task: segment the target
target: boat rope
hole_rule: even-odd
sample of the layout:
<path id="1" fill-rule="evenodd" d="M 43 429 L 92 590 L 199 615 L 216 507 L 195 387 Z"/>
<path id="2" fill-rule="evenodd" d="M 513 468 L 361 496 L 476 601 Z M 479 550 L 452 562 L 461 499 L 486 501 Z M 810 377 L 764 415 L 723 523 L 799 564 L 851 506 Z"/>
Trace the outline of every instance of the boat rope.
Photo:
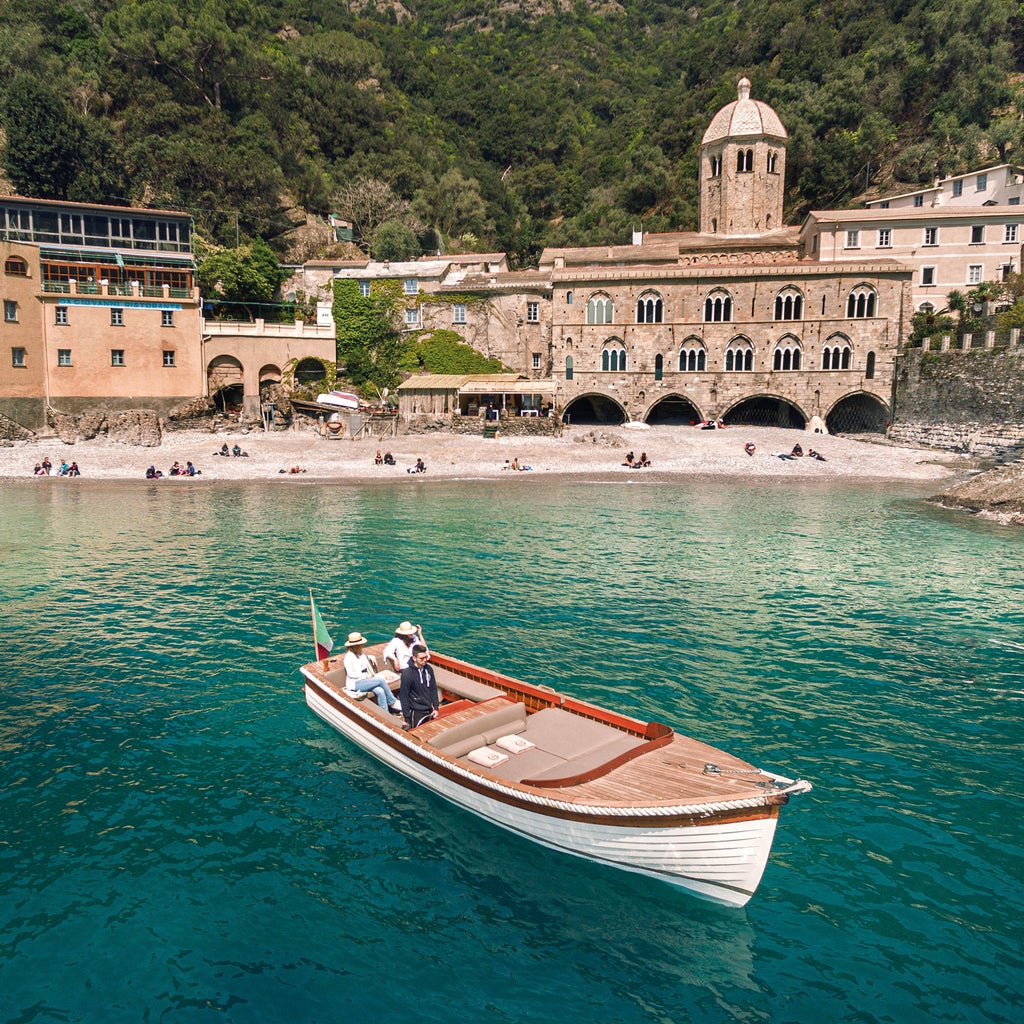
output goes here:
<path id="1" fill-rule="evenodd" d="M 764 774 L 762 770 L 758 768 L 747 769 L 731 768 L 727 768 L 723 769 L 712 763 L 706 763 L 701 774 L 710 775 L 712 774 L 717 775 L 723 774 L 736 775 L 759 775 Z"/>

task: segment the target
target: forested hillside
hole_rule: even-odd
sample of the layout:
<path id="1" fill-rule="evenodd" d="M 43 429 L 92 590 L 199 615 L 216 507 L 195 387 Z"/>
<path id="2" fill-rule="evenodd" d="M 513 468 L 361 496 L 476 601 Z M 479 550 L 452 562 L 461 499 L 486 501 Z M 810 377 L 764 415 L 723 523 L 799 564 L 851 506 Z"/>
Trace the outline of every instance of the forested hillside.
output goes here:
<path id="1" fill-rule="evenodd" d="M 22 194 L 96 202 L 156 205 L 190 211 L 204 237 L 228 246 L 261 235 L 284 257 L 308 258 L 326 238 L 289 232 L 309 213 L 341 212 L 354 221 L 362 248 L 393 258 L 441 248 L 508 252 L 519 266 L 534 262 L 542 245 L 622 241 L 641 221 L 649 231 L 696 227 L 696 147 L 712 113 L 735 96 L 737 78 L 752 79 L 754 96 L 773 105 L 790 131 L 787 215 L 793 222 L 808 208 L 847 204 L 865 192 L 1008 159 L 1024 161 L 1024 22 L 1017 4 L 1003 0 L 835 0 L 693 0 L 683 8 L 668 0 L 130 0 L 6 0 L 0 9 L 0 119 L 5 137 L 2 162 L 10 188 Z"/>

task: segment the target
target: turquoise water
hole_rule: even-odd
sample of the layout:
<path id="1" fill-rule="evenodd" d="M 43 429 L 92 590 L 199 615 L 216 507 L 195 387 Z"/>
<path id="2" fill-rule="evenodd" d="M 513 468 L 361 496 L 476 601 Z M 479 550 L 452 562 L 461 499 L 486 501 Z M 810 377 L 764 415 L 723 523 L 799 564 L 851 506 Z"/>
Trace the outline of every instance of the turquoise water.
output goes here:
<path id="1" fill-rule="evenodd" d="M 4 674 L 0 697 L 0 1021 L 429 1021 L 761 1022 L 1016 1021 L 1020 1014 L 1024 828 L 1019 802 L 1024 681 L 1024 534 L 934 510 L 908 489 L 707 483 L 550 484 L 539 480 L 364 490 L 286 482 L 233 486 L 116 485 L 50 480 L 0 486 Z M 816 789 L 786 806 L 761 889 L 743 911 L 716 907 L 644 879 L 564 857 L 493 829 L 378 768 L 306 709 L 296 666 L 312 656 L 307 591 L 311 582 L 336 640 L 352 628 L 381 639 L 404 617 L 421 622 L 436 648 L 663 721 L 769 768 L 812 780 Z"/>

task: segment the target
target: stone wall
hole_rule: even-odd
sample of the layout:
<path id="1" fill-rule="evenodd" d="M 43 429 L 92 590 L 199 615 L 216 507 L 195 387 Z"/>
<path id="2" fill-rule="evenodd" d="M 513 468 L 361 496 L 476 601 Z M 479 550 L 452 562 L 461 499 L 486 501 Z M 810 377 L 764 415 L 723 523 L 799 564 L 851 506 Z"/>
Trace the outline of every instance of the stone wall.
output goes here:
<path id="1" fill-rule="evenodd" d="M 889 432 L 890 438 L 898 442 L 998 458 L 1012 457 L 1024 450 L 1024 347 L 1003 349 L 977 349 L 936 352 L 911 349 L 901 353 L 898 360 L 895 387 L 895 417 Z"/>

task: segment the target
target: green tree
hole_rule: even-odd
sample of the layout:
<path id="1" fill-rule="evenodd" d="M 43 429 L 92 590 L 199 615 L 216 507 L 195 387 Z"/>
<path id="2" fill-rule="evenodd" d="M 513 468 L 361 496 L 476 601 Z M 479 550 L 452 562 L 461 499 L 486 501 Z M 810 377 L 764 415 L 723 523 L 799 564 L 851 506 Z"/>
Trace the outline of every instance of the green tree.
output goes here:
<path id="1" fill-rule="evenodd" d="M 389 220 L 380 225 L 373 235 L 372 254 L 376 260 L 390 262 L 416 259 L 421 253 L 420 243 L 414 231 L 400 220 Z"/>
<path id="2" fill-rule="evenodd" d="M 232 249 L 222 249 L 214 252 L 200 262 L 198 270 L 199 283 L 206 298 L 242 306 L 252 315 L 248 307 L 272 302 L 282 279 L 279 265 L 272 251 L 265 241 L 258 238 L 251 244 Z"/>

